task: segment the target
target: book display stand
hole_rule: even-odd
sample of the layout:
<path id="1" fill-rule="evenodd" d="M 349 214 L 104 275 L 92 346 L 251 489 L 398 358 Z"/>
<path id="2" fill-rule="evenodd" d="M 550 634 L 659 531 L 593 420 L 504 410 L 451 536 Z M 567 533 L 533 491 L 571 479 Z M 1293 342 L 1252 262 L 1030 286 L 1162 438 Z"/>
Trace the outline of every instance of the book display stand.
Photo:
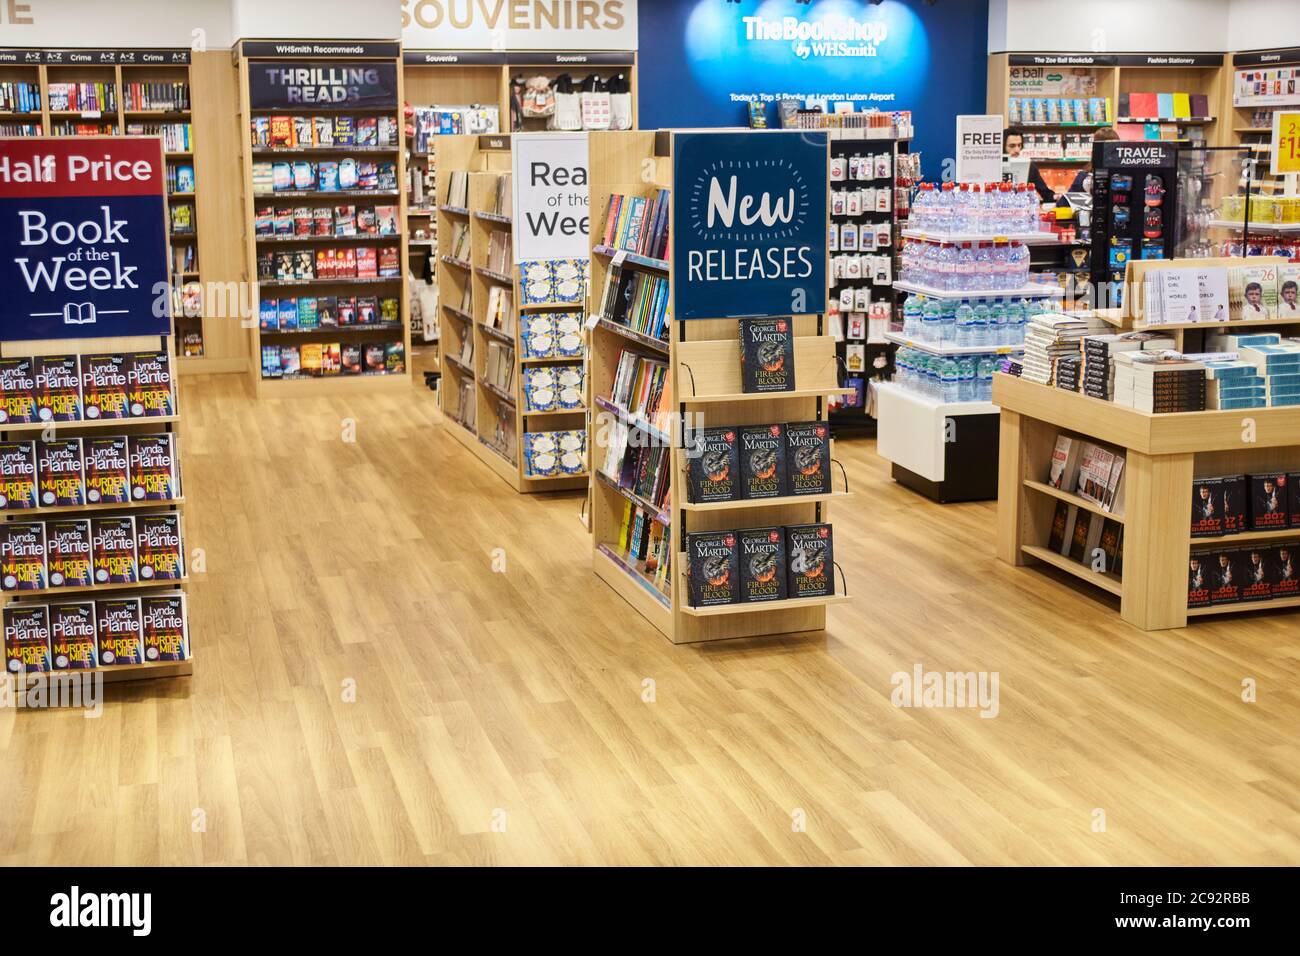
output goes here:
<path id="1" fill-rule="evenodd" d="M 582 340 L 566 354 L 527 355 L 523 332 L 533 322 L 558 312 L 581 313 L 583 303 L 525 302 L 520 271 L 513 262 L 511 200 L 511 136 L 505 135 L 439 137 L 437 175 L 438 269 L 442 338 L 439 397 L 451 433 L 520 494 L 581 489 L 587 486 L 585 389 L 578 389 L 578 401 L 559 405 L 559 390 L 549 394 L 545 408 L 526 385 L 535 376 L 583 368 Z"/>
<path id="2" fill-rule="evenodd" d="M 240 76 L 240 123 L 245 132 L 244 151 L 247 276 L 256 278 L 258 313 L 251 325 L 252 374 L 258 397 L 332 394 L 350 389 L 393 390 L 410 384 L 410 342 L 405 210 L 401 62 L 397 43 L 360 43 L 349 46 L 359 53 L 345 57 L 282 52 L 288 45 L 243 40 L 236 52 Z M 360 97 L 331 105 L 296 98 L 290 84 L 271 81 L 270 70 L 297 70 L 334 84 L 343 76 L 360 85 Z"/>
<path id="3" fill-rule="evenodd" d="M 669 297 L 674 299 L 672 262 L 605 246 L 601 241 L 612 195 L 650 200 L 673 188 L 673 143 L 677 134 L 663 130 L 656 133 L 594 133 L 589 136 L 593 244 L 590 385 L 594 399 L 592 434 L 604 437 L 591 443 L 593 570 L 674 644 L 823 629 L 828 605 L 848 601 L 841 579 L 830 596 L 694 607 L 688 601 L 686 540 L 689 533 L 789 526 L 825 521 L 829 503 L 851 496 L 837 484 L 832 494 L 692 503 L 687 487 L 691 456 L 684 447 L 684 424 L 737 427 L 792 422 L 826 422 L 827 395 L 840 394 L 835 346 L 821 315 L 793 316 L 795 391 L 756 394 L 743 391 L 738 319 L 676 320 L 671 303 L 663 336 L 637 330 L 637 312 L 619 292 L 624 281 L 643 276 L 667 282 Z M 628 447 L 661 450 L 668 473 L 656 502 L 606 466 L 611 434 L 623 434 Z M 628 352 L 636 360 L 667 365 L 657 391 L 669 393 L 654 418 L 612 400 L 616 378 Z M 628 541 L 641 535 L 651 543 L 640 556 Z M 745 136 L 795 136 L 795 132 L 751 132 Z"/>
<path id="4" fill-rule="evenodd" d="M 1300 607 L 1300 597 L 1189 607 L 1189 564 L 1217 547 L 1265 548 L 1300 541 L 1300 529 L 1245 531 L 1219 538 L 1192 537 L 1190 526 L 1194 482 L 1213 476 L 1300 472 L 1300 405 L 1156 414 L 999 373 L 994 382 L 994 403 L 1001 408 L 997 557 L 1012 565 L 1048 564 L 1118 597 L 1120 617 L 1143 630 L 1184 627 L 1190 618 L 1213 614 Z M 1068 488 L 1054 488 L 1047 478 L 1057 439 L 1060 435 L 1103 443 L 1125 459 L 1123 505 L 1112 513 Z M 1115 326 L 1117 330 L 1160 331 L 1174 338 L 1179 349 L 1198 347 L 1192 336 L 1202 330 L 1254 332 L 1264 323 L 1249 321 L 1215 323 L 1148 325 L 1142 322 L 1131 301 L 1140 297 L 1144 279 L 1154 271 L 1187 266 L 1264 265 L 1277 260 L 1256 258 L 1129 262 L 1128 270 L 1129 303 L 1121 310 L 1101 310 L 1094 314 Z M 1120 572 L 1064 557 L 1047 546 L 1058 501 L 1122 525 L 1122 567 Z M 1275 319 L 1266 324 L 1292 335 L 1300 331 L 1300 324 Z"/>

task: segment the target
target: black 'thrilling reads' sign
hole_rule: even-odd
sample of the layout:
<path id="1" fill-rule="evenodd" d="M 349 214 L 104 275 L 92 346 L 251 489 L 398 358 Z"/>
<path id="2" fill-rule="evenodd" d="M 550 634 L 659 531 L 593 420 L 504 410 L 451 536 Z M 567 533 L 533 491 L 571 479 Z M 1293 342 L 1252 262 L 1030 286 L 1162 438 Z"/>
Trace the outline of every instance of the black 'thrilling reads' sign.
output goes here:
<path id="1" fill-rule="evenodd" d="M 397 66 L 395 62 L 359 62 L 339 61 L 324 63 L 307 61 L 285 62 L 250 62 L 250 106 L 255 109 L 352 108 L 397 108 Z"/>

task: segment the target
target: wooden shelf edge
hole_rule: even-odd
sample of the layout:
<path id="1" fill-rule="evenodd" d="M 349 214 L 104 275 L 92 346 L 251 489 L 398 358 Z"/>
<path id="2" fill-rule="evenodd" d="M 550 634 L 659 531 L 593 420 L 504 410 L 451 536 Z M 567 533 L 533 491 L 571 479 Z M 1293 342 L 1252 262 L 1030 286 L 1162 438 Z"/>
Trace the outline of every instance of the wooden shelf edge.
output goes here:
<path id="1" fill-rule="evenodd" d="M 1095 572 L 1088 566 L 1074 561 L 1068 557 L 1055 553 L 1044 547 L 1033 545 L 1021 545 L 1022 552 L 1087 582 L 1103 589 L 1116 596 L 1122 596 L 1123 583 L 1111 575 Z"/>
<path id="2" fill-rule="evenodd" d="M 807 609 L 847 603 L 852 599 L 850 595 L 835 594 L 827 596 L 801 598 L 773 601 L 730 604 L 696 608 L 683 603 L 681 610 L 684 614 L 694 617 L 709 617 L 755 613 L 771 613 L 781 611 Z"/>
<path id="3" fill-rule="evenodd" d="M 1121 524 L 1125 524 L 1125 516 L 1104 510 L 1102 507 L 1076 494 L 1055 488 L 1045 483 L 1031 479 L 1024 479 L 1023 483 L 1025 487 L 1040 493 L 1077 506 L 1087 511 L 1115 521 Z"/>
<path id="4" fill-rule="evenodd" d="M 1282 610 L 1300 608 L 1300 597 L 1264 601 L 1242 602 L 1238 603 L 1187 609 L 1188 618 L 1214 615 L 1225 613 L 1237 613 L 1255 611 Z"/>
<path id="5" fill-rule="evenodd" d="M 833 492 L 828 494 L 793 496 L 786 496 L 762 499 L 744 499 L 732 501 L 697 503 L 684 502 L 679 505 L 681 509 L 694 512 L 704 512 L 759 508 L 790 506 L 802 504 L 825 503 L 848 500 L 856 497 L 854 492 Z"/>

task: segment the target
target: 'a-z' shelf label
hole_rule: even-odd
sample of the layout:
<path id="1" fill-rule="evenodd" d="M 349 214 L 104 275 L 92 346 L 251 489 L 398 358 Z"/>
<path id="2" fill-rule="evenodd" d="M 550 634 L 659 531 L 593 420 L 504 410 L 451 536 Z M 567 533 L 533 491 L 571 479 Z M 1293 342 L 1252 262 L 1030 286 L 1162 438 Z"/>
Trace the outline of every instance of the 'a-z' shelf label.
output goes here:
<path id="1" fill-rule="evenodd" d="M 681 320 L 736 317 L 762 317 L 825 312 L 826 291 L 827 219 L 827 135 L 822 131 L 678 133 L 673 136 L 673 181 L 672 272 L 675 318 Z"/>
<path id="2" fill-rule="evenodd" d="M 0 306 L 0 341 L 170 334 L 164 174 L 161 143 L 155 138 L 32 138 L 0 140 L 0 287 L 5 290 Z"/>

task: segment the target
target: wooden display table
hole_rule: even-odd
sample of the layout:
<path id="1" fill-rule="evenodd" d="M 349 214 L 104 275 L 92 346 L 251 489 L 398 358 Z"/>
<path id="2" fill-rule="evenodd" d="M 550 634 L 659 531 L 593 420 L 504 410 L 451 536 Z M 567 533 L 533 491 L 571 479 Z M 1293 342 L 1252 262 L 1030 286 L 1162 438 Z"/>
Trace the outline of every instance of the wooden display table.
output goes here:
<path id="1" fill-rule="evenodd" d="M 1300 469 L 1300 407 L 1198 412 L 1156 415 L 998 373 L 994 378 L 993 402 L 1001 408 L 998 529 L 998 558 L 1010 564 L 1048 563 L 1119 596 L 1122 619 L 1147 631 L 1185 626 L 1189 616 L 1300 606 L 1297 598 L 1187 610 L 1187 568 L 1192 546 L 1190 522 L 1194 478 L 1201 476 Z M 1087 510 L 1100 511 L 1091 502 L 1045 484 L 1056 439 L 1063 432 L 1126 449 L 1124 513 L 1110 516 L 1124 524 L 1123 578 L 1062 558 L 1046 548 L 1056 501 L 1060 498 Z M 1212 539 L 1195 539 L 1198 546 L 1277 541 L 1279 532 L 1257 532 Z M 1291 529 L 1290 536 L 1300 540 L 1300 529 Z"/>

